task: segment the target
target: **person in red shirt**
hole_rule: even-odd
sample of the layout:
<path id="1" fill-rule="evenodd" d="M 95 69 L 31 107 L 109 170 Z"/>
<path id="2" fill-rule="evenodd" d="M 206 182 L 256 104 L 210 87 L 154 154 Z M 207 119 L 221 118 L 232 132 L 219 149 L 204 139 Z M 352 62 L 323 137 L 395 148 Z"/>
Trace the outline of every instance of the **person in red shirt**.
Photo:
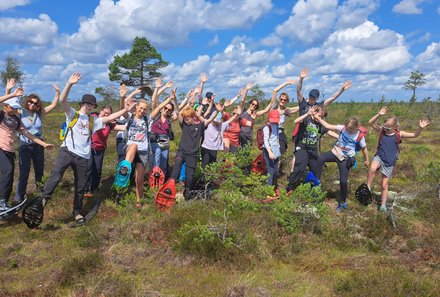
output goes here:
<path id="1" fill-rule="evenodd" d="M 224 132 L 224 136 L 223 140 L 224 144 L 224 151 L 227 152 L 235 153 L 237 152 L 240 145 L 239 137 L 240 135 L 240 120 L 238 117 L 230 123 L 228 128 Z M 231 114 L 227 112 L 223 112 L 223 121 L 225 122 L 229 120 L 231 116 Z M 234 116 L 237 112 L 237 108 L 235 108 L 232 114 Z"/>
<path id="2" fill-rule="evenodd" d="M 90 197 L 98 190 L 101 178 L 102 172 L 102 166 L 104 158 L 104 154 L 107 146 L 107 140 L 109 136 L 111 131 L 115 128 L 116 124 L 115 122 L 111 122 L 106 124 L 105 128 L 97 131 L 92 135 L 91 146 L 91 157 L 89 160 L 87 174 L 88 178 L 87 179 L 87 193 L 83 196 Z M 103 107 L 98 115 L 101 118 L 106 117 L 113 113 L 112 107 L 109 105 Z"/>

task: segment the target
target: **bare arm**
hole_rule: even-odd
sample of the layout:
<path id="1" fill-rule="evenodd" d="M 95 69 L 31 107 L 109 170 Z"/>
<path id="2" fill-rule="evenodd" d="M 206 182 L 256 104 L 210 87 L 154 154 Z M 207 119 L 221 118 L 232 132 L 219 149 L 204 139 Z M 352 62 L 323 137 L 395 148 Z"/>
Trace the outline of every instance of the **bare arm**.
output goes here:
<path id="1" fill-rule="evenodd" d="M 172 92 L 172 95 L 168 97 L 160 104 L 150 113 L 150 117 L 153 119 L 157 117 L 163 107 L 164 108 L 172 99 L 173 101 L 175 94 L 176 90 L 175 88 Z"/>
<path id="2" fill-rule="evenodd" d="M 205 113 L 203 113 L 203 117 L 207 118 L 205 117 L 210 114 L 212 109 L 214 105 L 214 101 L 211 101 L 209 104 L 207 109 Z M 199 107 L 203 110 L 203 106 Z"/>
<path id="3" fill-rule="evenodd" d="M 53 144 L 49 144 L 40 139 L 34 135 L 30 133 L 25 129 L 24 129 L 20 131 L 20 133 L 35 143 L 36 143 L 41 146 L 49 150 L 53 150 L 54 149 L 54 145 Z"/>
<path id="4" fill-rule="evenodd" d="M 338 125 L 333 125 L 328 123 L 323 119 L 317 116 L 315 116 L 315 119 L 325 128 L 329 130 L 338 131 L 337 126 Z"/>
<path id="5" fill-rule="evenodd" d="M 225 122 L 229 124 L 231 123 L 240 115 L 242 111 L 240 107 L 241 106 L 238 106 L 235 113 L 231 116 L 229 120 L 228 120 Z"/>
<path id="6" fill-rule="evenodd" d="M 163 86 L 162 79 L 161 77 L 157 77 L 155 81 L 155 87 L 153 93 L 151 97 L 152 103 L 152 109 L 155 109 L 158 104 L 158 96 L 159 88 Z"/>
<path id="7" fill-rule="evenodd" d="M 129 100 L 126 100 L 124 109 L 121 110 L 111 114 L 109 116 L 105 117 L 102 118 L 103 125 L 114 120 L 118 118 L 122 115 L 123 115 L 133 108 L 136 104 L 136 102 L 132 99 L 130 99 L 126 98 Z"/>
<path id="8" fill-rule="evenodd" d="M 120 110 L 124 109 L 125 105 L 125 100 L 127 92 L 128 91 L 126 85 L 123 83 L 122 83 L 119 90 L 120 99 L 119 102 L 119 108 Z"/>
<path id="9" fill-rule="evenodd" d="M 266 109 L 256 112 L 256 116 L 260 116 L 265 114 L 265 113 L 269 112 L 270 108 L 275 104 L 271 101 L 265 108 Z"/>
<path id="10" fill-rule="evenodd" d="M 218 113 L 219 112 L 223 111 L 223 109 L 224 107 L 219 103 L 216 104 L 216 109 L 212 114 L 210 118 L 204 121 L 205 128 L 207 126 L 214 120 Z"/>
<path id="11" fill-rule="evenodd" d="M 308 76 L 308 68 L 303 68 L 300 74 L 297 86 L 297 97 L 298 103 L 299 105 L 303 98 L 302 87 L 303 82 L 304 78 Z"/>
<path id="12" fill-rule="evenodd" d="M 385 106 L 386 107 L 382 107 L 379 111 L 378 114 L 374 115 L 369 121 L 369 123 L 376 132 L 381 132 L 381 130 L 380 126 L 376 123 L 379 117 L 384 115 L 388 112 L 388 108 Z"/>
<path id="13" fill-rule="evenodd" d="M 246 98 L 248 92 L 252 87 L 253 83 L 252 82 L 248 82 L 250 83 L 247 83 L 243 94 L 242 95 L 242 99 L 239 105 L 241 109 L 241 110 L 245 110 L 244 109 Z"/>
<path id="14" fill-rule="evenodd" d="M 11 93 L 11 91 L 15 86 L 16 82 L 14 78 L 10 78 L 12 79 L 7 79 L 7 81 L 5 89 L 5 95 L 7 95 Z"/>
<path id="15" fill-rule="evenodd" d="M 23 95 L 24 93 L 24 89 L 19 87 L 20 88 L 14 89 L 16 90 L 12 93 L 2 96 L 0 96 L 0 103 L 1 103 L 7 100 L 15 97 L 19 97 Z"/>
<path id="16" fill-rule="evenodd" d="M 339 138 L 339 134 L 331 130 L 328 130 L 326 134 L 333 138 L 337 139 Z"/>
<path id="17" fill-rule="evenodd" d="M 226 107 L 231 106 L 241 95 L 242 97 L 242 95 L 244 91 L 244 89 L 240 89 L 237 95 L 230 99 L 225 101 L 224 106 Z"/>
<path id="18" fill-rule="evenodd" d="M 329 105 L 335 100 L 346 90 L 352 86 L 352 82 L 353 81 L 349 80 L 345 82 L 344 82 L 341 88 L 336 92 L 329 98 L 324 101 L 324 106 L 326 107 Z"/>
<path id="19" fill-rule="evenodd" d="M 200 76 L 200 86 L 199 99 L 199 103 L 201 103 L 203 99 L 203 91 L 204 85 L 208 79 L 208 74 L 206 73 L 202 73 Z"/>
<path id="20" fill-rule="evenodd" d="M 57 84 L 55 84 L 54 82 L 53 87 L 55 91 L 55 94 L 53 99 L 50 105 L 49 105 L 43 109 L 40 116 L 43 117 L 46 115 L 55 108 L 58 102 L 60 95 L 60 90 Z"/>
<path id="21" fill-rule="evenodd" d="M 364 157 L 364 166 L 368 168 L 369 166 L 369 159 L 368 150 L 366 146 L 362 148 L 361 149 L 362 153 Z"/>
<path id="22" fill-rule="evenodd" d="M 67 101 L 67 98 L 69 94 L 71 87 L 78 82 L 81 78 L 81 73 L 77 72 L 77 73 L 72 74 L 68 80 L 62 92 L 59 100 L 60 100 L 61 105 L 64 112 L 69 115 L 70 113 L 70 107 Z"/>
<path id="23" fill-rule="evenodd" d="M 430 123 L 431 122 L 427 119 L 424 119 L 419 121 L 419 125 L 418 129 L 414 132 L 410 132 L 400 131 L 400 134 L 402 138 L 415 138 L 419 136 L 423 129 L 427 127 Z"/>

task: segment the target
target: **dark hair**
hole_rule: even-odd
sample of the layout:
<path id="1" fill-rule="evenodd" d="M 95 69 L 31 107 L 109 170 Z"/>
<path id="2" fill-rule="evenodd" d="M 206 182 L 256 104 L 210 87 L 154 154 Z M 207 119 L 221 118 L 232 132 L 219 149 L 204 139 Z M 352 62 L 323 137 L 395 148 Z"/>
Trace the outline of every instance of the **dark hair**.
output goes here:
<path id="1" fill-rule="evenodd" d="M 279 98 L 280 100 L 282 95 L 283 97 L 283 94 L 286 98 L 288 103 L 290 99 L 290 98 L 288 94 L 285 92 L 284 92 L 280 94 Z"/>
<path id="2" fill-rule="evenodd" d="M 29 102 L 33 99 L 37 99 L 38 101 L 37 105 L 36 103 L 37 109 L 36 113 L 40 114 L 42 109 L 41 99 L 40 98 L 37 94 L 32 93 L 28 95 L 25 104 L 26 104 L 25 109 L 28 109 Z"/>
<path id="3" fill-rule="evenodd" d="M 254 100 L 256 103 L 256 109 L 260 108 L 259 107 L 259 101 L 256 99 L 252 99 L 249 101 L 249 105 L 250 103 L 251 105 Z"/>
<path id="4" fill-rule="evenodd" d="M 113 112 L 113 110 L 111 105 L 106 105 L 102 107 L 101 110 L 101 111 L 105 109 L 109 109 L 111 112 L 112 114 Z"/>

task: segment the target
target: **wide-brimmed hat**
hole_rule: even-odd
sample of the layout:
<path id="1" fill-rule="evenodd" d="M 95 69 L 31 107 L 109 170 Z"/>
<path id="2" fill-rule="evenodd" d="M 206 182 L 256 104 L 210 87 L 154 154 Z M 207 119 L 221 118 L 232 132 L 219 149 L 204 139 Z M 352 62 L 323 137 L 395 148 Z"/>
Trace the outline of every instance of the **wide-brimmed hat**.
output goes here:
<path id="1" fill-rule="evenodd" d="M 83 105 L 81 104 L 87 103 L 92 105 L 96 107 L 97 107 L 96 98 L 94 95 L 88 94 L 84 94 L 82 97 L 81 102 L 78 104 Z"/>

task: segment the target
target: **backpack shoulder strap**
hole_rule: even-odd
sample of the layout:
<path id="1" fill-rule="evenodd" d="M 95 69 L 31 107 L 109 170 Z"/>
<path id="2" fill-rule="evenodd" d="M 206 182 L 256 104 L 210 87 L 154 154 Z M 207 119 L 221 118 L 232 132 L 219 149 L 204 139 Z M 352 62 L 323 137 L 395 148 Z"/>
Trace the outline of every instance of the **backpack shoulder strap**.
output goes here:
<path id="1" fill-rule="evenodd" d="M 91 115 L 89 115 L 89 127 L 91 132 L 91 136 L 93 134 L 93 130 L 94 126 L 95 116 Z"/>
<path id="2" fill-rule="evenodd" d="M 395 134 L 396 132 L 396 143 L 398 144 L 402 143 L 401 135 L 400 131 L 396 129 Z"/>
<path id="3" fill-rule="evenodd" d="M 2 110 L 0 110 L 0 123 L 3 121 L 4 117 L 4 111 Z"/>

